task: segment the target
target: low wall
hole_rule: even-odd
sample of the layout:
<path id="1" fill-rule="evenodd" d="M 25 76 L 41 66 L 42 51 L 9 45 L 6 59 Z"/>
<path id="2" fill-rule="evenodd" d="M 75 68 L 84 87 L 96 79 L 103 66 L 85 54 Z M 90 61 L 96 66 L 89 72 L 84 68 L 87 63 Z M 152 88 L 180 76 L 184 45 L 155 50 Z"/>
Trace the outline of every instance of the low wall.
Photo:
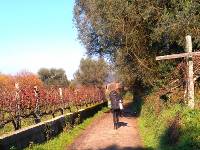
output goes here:
<path id="1" fill-rule="evenodd" d="M 4 135 L 0 137 L 0 150 L 8 150 L 12 147 L 14 147 L 18 149 L 22 149 L 26 147 L 31 143 L 41 143 L 57 135 L 61 132 L 62 132 L 65 127 L 71 125 L 69 126 L 74 126 L 74 124 L 77 124 L 82 122 L 83 120 L 92 116 L 100 110 L 105 106 L 107 105 L 107 103 L 103 103 L 101 104 L 95 105 L 95 106 L 80 110 L 79 111 L 74 113 L 70 113 L 56 117 L 50 120 L 27 127 L 13 132 L 9 134 Z"/>

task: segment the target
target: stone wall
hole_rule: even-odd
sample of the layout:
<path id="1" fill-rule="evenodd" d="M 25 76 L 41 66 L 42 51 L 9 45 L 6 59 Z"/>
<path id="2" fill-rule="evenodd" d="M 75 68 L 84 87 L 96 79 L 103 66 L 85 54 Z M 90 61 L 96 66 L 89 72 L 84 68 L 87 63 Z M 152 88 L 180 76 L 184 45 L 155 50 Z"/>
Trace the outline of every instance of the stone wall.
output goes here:
<path id="1" fill-rule="evenodd" d="M 66 125 L 70 126 L 74 126 L 74 124 L 77 124 L 82 122 L 83 120 L 92 116 L 104 107 L 108 103 L 102 103 L 86 109 L 79 110 L 79 111 L 74 113 L 70 113 L 56 117 L 50 120 L 30 126 L 29 127 L 18 130 L 0 137 L 0 150 L 8 150 L 12 147 L 14 147 L 18 149 L 22 149 L 26 147 L 31 143 L 41 143 L 57 135 L 61 132 L 62 132 Z"/>

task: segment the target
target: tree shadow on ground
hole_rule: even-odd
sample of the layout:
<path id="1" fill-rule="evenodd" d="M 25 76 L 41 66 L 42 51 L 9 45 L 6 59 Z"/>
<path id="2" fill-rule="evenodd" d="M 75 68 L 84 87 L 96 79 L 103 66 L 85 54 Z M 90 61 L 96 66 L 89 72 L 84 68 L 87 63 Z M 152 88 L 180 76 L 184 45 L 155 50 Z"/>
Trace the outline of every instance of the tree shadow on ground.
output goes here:
<path id="1" fill-rule="evenodd" d="M 136 80 L 132 87 L 133 98 L 132 109 L 131 107 L 132 113 L 132 115 L 135 117 L 139 117 L 141 113 L 142 109 L 142 104 L 143 106 L 144 102 L 143 100 L 145 95 L 146 95 L 151 91 L 151 87 L 147 87 L 141 82 L 143 81 L 137 80 Z"/>
<path id="2" fill-rule="evenodd" d="M 134 91 L 136 92 L 133 92 L 134 97 L 132 101 L 132 102 L 127 105 L 125 105 L 123 110 L 122 111 L 121 116 L 122 114 L 122 117 L 130 118 L 135 117 L 139 117 L 141 113 L 143 103 L 143 99 L 142 95 L 138 95 L 138 92 Z"/>
<path id="3" fill-rule="evenodd" d="M 200 148 L 200 143 L 199 136 L 198 132 L 194 132 L 200 130 L 196 127 L 191 125 L 190 127 L 186 127 L 185 129 L 182 129 L 175 127 L 177 125 L 172 125 L 174 126 L 169 126 L 165 131 L 160 137 L 160 141 L 158 149 L 166 150 L 170 149 L 171 150 L 199 150 Z M 181 136 L 183 136 L 182 138 L 181 140 Z"/>
<path id="4" fill-rule="evenodd" d="M 122 110 L 122 117 L 127 117 L 127 118 L 131 117 L 135 117 L 135 115 L 130 105 L 127 109 L 127 106 L 126 108 Z"/>
<path id="5" fill-rule="evenodd" d="M 137 96 L 138 92 L 137 94 L 135 92 L 134 94 L 135 96 L 134 97 L 132 107 L 132 115 L 135 117 L 139 117 L 141 113 L 142 109 L 143 101 L 142 96 L 138 95 Z"/>
<path id="6" fill-rule="evenodd" d="M 97 150 L 154 150 L 152 148 L 148 148 L 136 147 L 118 147 L 120 146 L 113 144 L 115 145 L 111 145 L 107 147 L 99 149 Z"/>

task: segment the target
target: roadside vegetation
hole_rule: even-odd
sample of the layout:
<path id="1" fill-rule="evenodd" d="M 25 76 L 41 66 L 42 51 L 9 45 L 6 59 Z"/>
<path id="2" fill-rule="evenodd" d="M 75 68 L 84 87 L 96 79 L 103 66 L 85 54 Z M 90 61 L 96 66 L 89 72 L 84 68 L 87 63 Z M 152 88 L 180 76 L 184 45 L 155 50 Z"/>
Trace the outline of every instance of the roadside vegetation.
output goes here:
<path id="1" fill-rule="evenodd" d="M 185 35 L 192 35 L 193 51 L 199 51 L 200 47 L 200 18 L 199 11 L 200 5 L 199 0 L 157 0 L 142 1 L 138 0 L 118 0 L 114 1 L 106 0 L 79 0 L 75 2 L 74 11 L 74 22 L 78 30 L 79 39 L 86 48 L 89 56 L 103 56 L 111 61 L 117 73 L 118 80 L 122 82 L 133 94 L 134 99 L 133 104 L 133 110 L 139 118 L 140 131 L 143 139 L 145 147 L 152 149 L 164 149 L 171 150 L 178 149 L 193 150 L 200 149 L 200 114 L 198 96 L 195 101 L 195 109 L 191 110 L 187 107 L 188 103 L 186 96 L 188 79 L 187 66 L 185 59 L 176 59 L 156 62 L 156 56 L 183 53 L 185 52 Z M 195 94 L 199 95 L 198 91 L 199 87 L 200 57 L 193 57 L 194 67 Z"/>
<path id="2" fill-rule="evenodd" d="M 158 97 L 152 93 L 147 96 L 140 99 L 140 101 L 137 101 L 134 95 L 134 101 L 133 110 L 137 112 L 138 116 L 140 133 L 145 148 L 153 149 L 168 150 L 195 150 L 200 149 L 200 123 L 199 125 L 200 119 L 200 110 L 198 109 L 192 110 L 183 104 L 172 103 L 168 101 L 169 102 L 163 102 L 162 99 L 158 99 Z"/>
<path id="3" fill-rule="evenodd" d="M 58 136 L 50 140 L 43 144 L 30 144 L 30 145 L 26 150 L 58 150 L 62 150 L 67 148 L 73 142 L 75 138 L 79 136 L 85 129 L 87 127 L 92 123 L 92 121 L 98 117 L 99 117 L 105 113 L 108 109 L 105 106 L 104 108 L 92 117 L 85 120 L 84 121 L 84 122 L 80 124 L 75 126 L 74 128 L 66 127 L 66 129 Z"/>

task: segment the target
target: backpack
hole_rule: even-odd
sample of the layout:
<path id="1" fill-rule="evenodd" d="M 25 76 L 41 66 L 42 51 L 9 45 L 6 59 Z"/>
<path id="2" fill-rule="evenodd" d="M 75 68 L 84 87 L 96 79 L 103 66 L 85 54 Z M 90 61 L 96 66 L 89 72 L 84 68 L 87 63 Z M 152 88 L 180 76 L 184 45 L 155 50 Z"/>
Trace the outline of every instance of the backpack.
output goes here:
<path id="1" fill-rule="evenodd" d="M 113 110 L 120 109 L 119 104 L 120 98 L 119 94 L 115 91 L 111 91 L 109 95 L 111 102 L 111 107 Z"/>

